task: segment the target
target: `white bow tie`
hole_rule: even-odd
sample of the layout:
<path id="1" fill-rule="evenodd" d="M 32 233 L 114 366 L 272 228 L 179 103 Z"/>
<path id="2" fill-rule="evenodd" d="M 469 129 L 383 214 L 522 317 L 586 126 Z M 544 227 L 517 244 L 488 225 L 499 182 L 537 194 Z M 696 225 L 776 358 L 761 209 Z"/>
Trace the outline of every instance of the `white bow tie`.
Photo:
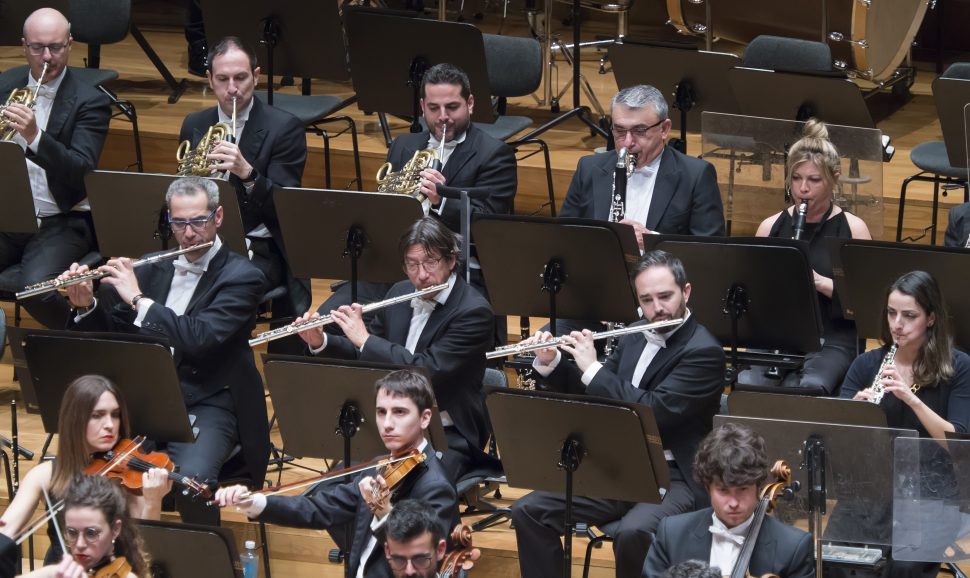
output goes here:
<path id="1" fill-rule="evenodd" d="M 432 135 L 429 139 L 428 147 L 437 151 L 441 143 Z M 444 142 L 444 148 L 450 150 L 455 150 L 460 141 L 452 139 L 454 140 Z"/>
<path id="2" fill-rule="evenodd" d="M 417 297 L 416 297 L 411 300 L 411 305 L 414 314 L 418 315 L 423 314 L 430 314 L 435 308 L 438 302 Z"/>
<path id="3" fill-rule="evenodd" d="M 53 99 L 56 93 L 53 89 L 44 85 L 39 86 L 34 88 L 37 98 L 45 97 L 43 98 Z"/>
<path id="4" fill-rule="evenodd" d="M 728 530 L 711 525 L 709 526 L 709 530 L 714 537 L 733 542 L 739 546 L 743 545 L 746 536 L 732 533 Z"/>
<path id="5" fill-rule="evenodd" d="M 199 276 L 201 276 L 204 272 L 202 265 L 195 263 L 185 262 L 177 260 L 173 262 L 176 273 L 183 275 L 192 274 Z"/>
<path id="6" fill-rule="evenodd" d="M 658 333 L 652 330 L 648 330 L 643 333 L 648 342 L 656 345 L 662 348 L 666 348 L 666 336 Z"/>

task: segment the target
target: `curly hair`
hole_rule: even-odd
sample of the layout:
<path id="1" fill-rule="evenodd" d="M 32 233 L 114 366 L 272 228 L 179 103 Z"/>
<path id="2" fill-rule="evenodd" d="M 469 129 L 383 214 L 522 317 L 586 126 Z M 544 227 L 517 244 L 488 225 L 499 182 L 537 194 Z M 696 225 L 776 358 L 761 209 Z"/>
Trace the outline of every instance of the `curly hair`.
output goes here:
<path id="1" fill-rule="evenodd" d="M 716 482 L 722 483 L 729 487 L 737 487 L 753 484 L 760 487 L 768 477 L 769 463 L 764 439 L 746 426 L 729 422 L 714 430 L 705 437 L 695 455 L 693 473 L 695 480 L 705 488 Z"/>

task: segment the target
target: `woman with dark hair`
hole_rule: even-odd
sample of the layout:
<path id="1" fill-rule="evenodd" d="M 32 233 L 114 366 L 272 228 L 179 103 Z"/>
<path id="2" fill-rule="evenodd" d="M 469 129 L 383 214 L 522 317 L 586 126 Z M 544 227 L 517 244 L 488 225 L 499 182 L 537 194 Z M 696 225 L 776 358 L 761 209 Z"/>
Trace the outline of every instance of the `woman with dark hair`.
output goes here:
<path id="1" fill-rule="evenodd" d="M 903 275 L 890 286 L 887 293 L 881 348 L 867 352 L 854 361 L 842 385 L 841 396 L 850 399 L 874 401 L 877 388 L 870 387 L 876 383 L 882 386 L 883 394 L 879 403 L 886 413 L 889 427 L 917 429 L 921 436 L 944 440 L 946 431 L 966 433 L 970 427 L 970 357 L 953 347 L 953 334 L 948 322 L 948 309 L 935 279 L 928 272 L 914 271 Z M 886 359 L 893 345 L 895 349 L 893 359 Z"/>
<path id="2" fill-rule="evenodd" d="M 95 453 L 111 450 L 119 440 L 128 436 L 129 428 L 127 409 L 121 392 L 117 386 L 105 377 L 94 375 L 85 375 L 74 380 L 66 390 L 61 403 L 58 425 L 58 446 L 55 460 L 41 462 L 25 475 L 16 496 L 0 518 L 4 522 L 0 532 L 14 538 L 23 531 L 39 503 L 43 502 L 43 494 L 46 490 L 55 502 L 66 494 L 74 478 L 83 472 Z M 132 516 L 145 519 L 160 519 L 161 501 L 171 488 L 168 472 L 162 469 L 153 469 L 143 474 L 142 496 L 128 494 L 129 508 Z M 61 551 L 56 539 L 51 539 L 52 548 L 45 560 L 52 561 L 61 560 Z"/>
<path id="3" fill-rule="evenodd" d="M 834 194 L 839 185 L 841 161 L 837 150 L 829 139 L 826 124 L 811 118 L 804 126 L 803 137 L 794 144 L 789 151 L 786 165 L 787 187 L 792 199 L 792 206 L 764 220 L 757 230 L 756 236 L 790 239 L 794 238 L 800 204 L 807 205 L 799 239 L 807 242 L 823 327 L 824 342 L 821 351 L 807 354 L 801 371 L 790 375 L 784 383 L 812 389 L 819 393 L 834 395 L 856 353 L 857 337 L 854 322 L 843 317 L 833 282 L 833 269 L 825 239 L 829 237 L 861 239 L 871 239 L 871 235 L 864 221 L 835 204 Z"/>

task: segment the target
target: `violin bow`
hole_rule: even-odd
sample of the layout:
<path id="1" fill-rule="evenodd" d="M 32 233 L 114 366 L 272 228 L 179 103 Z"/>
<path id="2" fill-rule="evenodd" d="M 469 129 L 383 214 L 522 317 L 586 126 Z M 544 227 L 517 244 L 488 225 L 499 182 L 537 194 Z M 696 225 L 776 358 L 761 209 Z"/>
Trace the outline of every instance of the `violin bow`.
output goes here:
<path id="1" fill-rule="evenodd" d="M 42 491 L 49 511 L 53 512 L 51 519 L 54 526 L 57 537 L 61 547 L 62 552 L 65 556 L 68 552 L 60 526 L 52 503 L 47 489 L 42 487 Z"/>

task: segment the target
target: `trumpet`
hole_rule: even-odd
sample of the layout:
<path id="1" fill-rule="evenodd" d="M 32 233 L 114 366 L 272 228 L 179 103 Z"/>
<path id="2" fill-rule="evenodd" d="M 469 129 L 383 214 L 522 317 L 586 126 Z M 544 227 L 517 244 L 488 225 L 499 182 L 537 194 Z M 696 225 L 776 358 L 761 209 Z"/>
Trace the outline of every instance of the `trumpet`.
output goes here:
<path id="1" fill-rule="evenodd" d="M 98 268 L 90 271 L 63 279 L 57 278 L 27 286 L 24 290 L 16 293 L 16 299 L 19 300 L 54 291 L 70 286 L 79 284 L 87 281 L 91 281 L 105 277 L 107 273 Z M 212 246 L 215 242 L 209 241 L 194 246 L 157 254 L 133 261 L 131 265 L 135 268 L 152 263 L 176 258 L 181 255 Z"/>
<path id="2" fill-rule="evenodd" d="M 331 315 L 326 315 L 300 324 L 292 324 L 264 332 L 249 340 L 249 345 L 253 347 L 257 345 L 285 337 L 303 331 L 335 323 Z M 363 313 L 367 313 L 396 304 L 408 301 L 414 298 L 439 292 L 447 288 L 448 284 L 444 283 L 406 294 L 363 305 L 362 309 Z"/>
<path id="3" fill-rule="evenodd" d="M 641 325 L 628 326 L 616 329 L 592 333 L 592 339 L 597 340 L 643 332 L 665 327 L 678 326 L 684 322 L 679 318 Z M 486 354 L 486 359 L 490 359 L 526 353 L 550 347 L 557 346 L 563 343 L 563 336 L 539 343 L 525 344 L 519 343 L 500 347 Z"/>
<path id="4" fill-rule="evenodd" d="M 33 109 L 35 105 L 36 96 L 42 84 L 48 68 L 48 64 L 45 61 L 40 78 L 34 88 L 26 87 L 13 89 L 9 95 L 5 104 L 0 107 L 0 140 L 5 141 L 11 141 L 17 133 L 4 113 L 9 105 L 13 103 L 18 103 Z"/>

